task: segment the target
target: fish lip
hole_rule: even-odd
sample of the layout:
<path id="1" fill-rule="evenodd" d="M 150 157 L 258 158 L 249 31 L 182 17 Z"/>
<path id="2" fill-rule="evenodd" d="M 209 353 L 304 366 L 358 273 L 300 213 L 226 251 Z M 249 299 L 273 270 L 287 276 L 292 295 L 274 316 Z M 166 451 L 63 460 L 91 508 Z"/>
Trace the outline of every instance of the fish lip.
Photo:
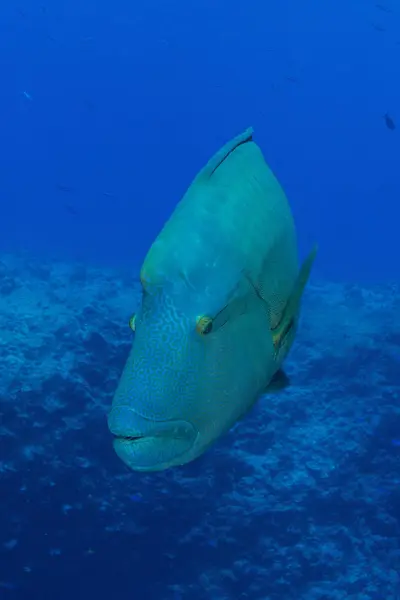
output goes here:
<path id="1" fill-rule="evenodd" d="M 177 439 L 184 437 L 190 432 L 194 440 L 198 433 L 197 428 L 190 422 L 185 419 L 170 419 L 161 421 L 157 421 L 141 415 L 132 407 L 125 405 L 113 406 L 108 416 L 108 428 L 113 437 L 116 441 L 136 443 L 151 438 L 169 438 L 177 437 Z"/>
<path id="2" fill-rule="evenodd" d="M 135 415 L 135 411 L 129 407 L 125 407 L 109 417 L 109 429 L 112 434 L 114 449 L 119 457 L 131 470 L 145 472 L 165 470 L 171 466 L 185 464 L 185 456 L 190 456 L 197 441 L 199 433 L 195 425 L 184 419 L 180 419 L 165 421 L 161 424 L 143 420 L 129 422 L 130 415 Z"/>
<path id="3" fill-rule="evenodd" d="M 182 425 L 187 429 L 191 429 L 195 438 L 198 432 L 196 427 L 190 422 L 185 419 L 178 419 L 156 420 L 147 416 L 142 415 L 134 408 L 128 405 L 112 406 L 108 418 L 108 427 L 114 439 L 127 442 L 135 442 L 146 439 L 155 438 L 171 437 L 171 433 L 177 426 Z M 133 417 L 133 422 L 129 422 L 131 417 Z M 122 414 L 122 423 L 120 418 Z"/>
<path id="4" fill-rule="evenodd" d="M 130 460 L 130 456 L 125 454 L 126 447 L 134 447 L 138 449 L 139 453 L 141 452 L 141 443 L 147 444 L 146 442 L 162 438 L 162 436 L 150 435 L 146 435 L 136 438 L 132 438 L 128 436 L 114 436 L 114 449 L 119 457 L 130 470 L 143 473 L 148 473 L 152 472 L 163 471 L 168 468 L 185 464 L 189 460 L 180 460 L 184 457 L 192 450 L 198 438 L 197 432 L 192 442 L 186 449 L 178 453 L 175 453 L 171 456 L 163 460 L 149 461 L 145 458 L 144 462 L 142 457 L 135 457 L 134 461 Z"/>
<path id="5" fill-rule="evenodd" d="M 133 442 L 143 439 L 150 436 L 140 435 L 135 436 L 125 435 L 121 435 L 113 434 L 114 438 L 114 439 L 119 440 Z"/>

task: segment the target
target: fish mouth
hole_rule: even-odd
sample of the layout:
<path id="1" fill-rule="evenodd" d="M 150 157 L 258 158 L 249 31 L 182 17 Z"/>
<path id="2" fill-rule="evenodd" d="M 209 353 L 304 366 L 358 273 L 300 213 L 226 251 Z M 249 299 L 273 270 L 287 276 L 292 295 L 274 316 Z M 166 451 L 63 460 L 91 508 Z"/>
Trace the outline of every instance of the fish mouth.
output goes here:
<path id="1" fill-rule="evenodd" d="M 113 444 L 115 452 L 124 463 L 131 469 L 135 471 L 160 471 L 172 466 L 184 464 L 190 460 L 191 452 L 198 435 L 196 428 L 190 423 L 184 420 L 174 420 L 162 422 L 155 422 L 140 416 L 132 409 L 126 406 L 112 408 L 108 420 L 109 428 L 114 437 Z"/>
<path id="2" fill-rule="evenodd" d="M 191 450 L 193 447 L 196 436 L 192 435 L 188 438 L 164 435 L 148 435 L 144 436 L 115 436 L 113 443 L 114 449 L 119 458 L 132 470 L 142 472 L 157 471 L 161 471 L 173 466 L 183 465 L 191 460 Z"/>
<path id="3" fill-rule="evenodd" d="M 147 436 L 140 436 L 120 435 L 114 435 L 114 440 L 120 440 L 130 442 L 134 442 L 142 439 Z"/>

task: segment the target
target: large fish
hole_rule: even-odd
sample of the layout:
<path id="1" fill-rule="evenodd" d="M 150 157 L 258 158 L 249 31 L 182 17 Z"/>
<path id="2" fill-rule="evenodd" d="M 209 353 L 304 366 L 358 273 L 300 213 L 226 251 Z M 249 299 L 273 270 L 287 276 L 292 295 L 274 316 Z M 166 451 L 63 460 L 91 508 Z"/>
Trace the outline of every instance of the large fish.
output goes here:
<path id="1" fill-rule="evenodd" d="M 294 223 L 285 194 L 266 162 L 249 129 L 225 145 L 198 174 L 151 247 L 141 269 L 142 298 L 140 307 L 132 322 L 135 338 L 114 398 L 108 421 L 117 454 L 131 469 L 138 471 L 155 471 L 190 462 L 201 454 L 251 408 L 261 395 L 286 386 L 288 382 L 281 367 L 295 337 L 302 293 L 307 281 L 315 255 L 315 248 L 299 270 Z"/>

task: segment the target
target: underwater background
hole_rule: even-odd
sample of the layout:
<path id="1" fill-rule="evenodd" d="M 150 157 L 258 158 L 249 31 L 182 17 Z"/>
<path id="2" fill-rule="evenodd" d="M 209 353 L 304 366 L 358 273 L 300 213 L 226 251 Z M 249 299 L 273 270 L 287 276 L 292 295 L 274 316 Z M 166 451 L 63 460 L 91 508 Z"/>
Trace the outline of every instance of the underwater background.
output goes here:
<path id="1" fill-rule="evenodd" d="M 399 237 L 400 159 L 400 7 L 392 0 L 246 0 L 158 1 L 14 0 L 0 4 L 1 143 L 0 252 L 0 599 L 33 600 L 125 597 L 135 600 L 400 600 L 400 242 Z M 138 272 L 146 251 L 199 169 L 224 143 L 248 127 L 287 194 L 296 220 L 301 257 L 318 241 L 319 253 L 305 299 L 299 334 L 286 366 L 293 385 L 279 395 L 261 399 L 251 413 L 203 456 L 185 467 L 148 475 L 129 472 L 114 453 L 105 418 L 133 337 L 127 323 L 139 300 Z"/>

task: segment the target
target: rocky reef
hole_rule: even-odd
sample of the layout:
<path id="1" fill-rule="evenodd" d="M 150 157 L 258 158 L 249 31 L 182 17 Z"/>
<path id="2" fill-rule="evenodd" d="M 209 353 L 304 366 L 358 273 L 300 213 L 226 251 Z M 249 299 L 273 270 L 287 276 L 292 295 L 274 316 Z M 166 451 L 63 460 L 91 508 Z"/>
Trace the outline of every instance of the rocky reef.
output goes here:
<path id="1" fill-rule="evenodd" d="M 0 262 L 0 597 L 31 600 L 129 597 L 135 600 L 398 600 L 400 596 L 400 289 L 395 286 L 361 287 L 341 283 L 312 282 L 307 291 L 298 338 L 286 366 L 292 385 L 282 393 L 262 398 L 251 414 L 202 457 L 188 466 L 150 475 L 129 472 L 114 454 L 105 418 L 133 336 L 127 323 L 138 299 L 139 289 L 132 274 L 80 265 L 37 261 L 25 256 L 2 256 Z"/>

